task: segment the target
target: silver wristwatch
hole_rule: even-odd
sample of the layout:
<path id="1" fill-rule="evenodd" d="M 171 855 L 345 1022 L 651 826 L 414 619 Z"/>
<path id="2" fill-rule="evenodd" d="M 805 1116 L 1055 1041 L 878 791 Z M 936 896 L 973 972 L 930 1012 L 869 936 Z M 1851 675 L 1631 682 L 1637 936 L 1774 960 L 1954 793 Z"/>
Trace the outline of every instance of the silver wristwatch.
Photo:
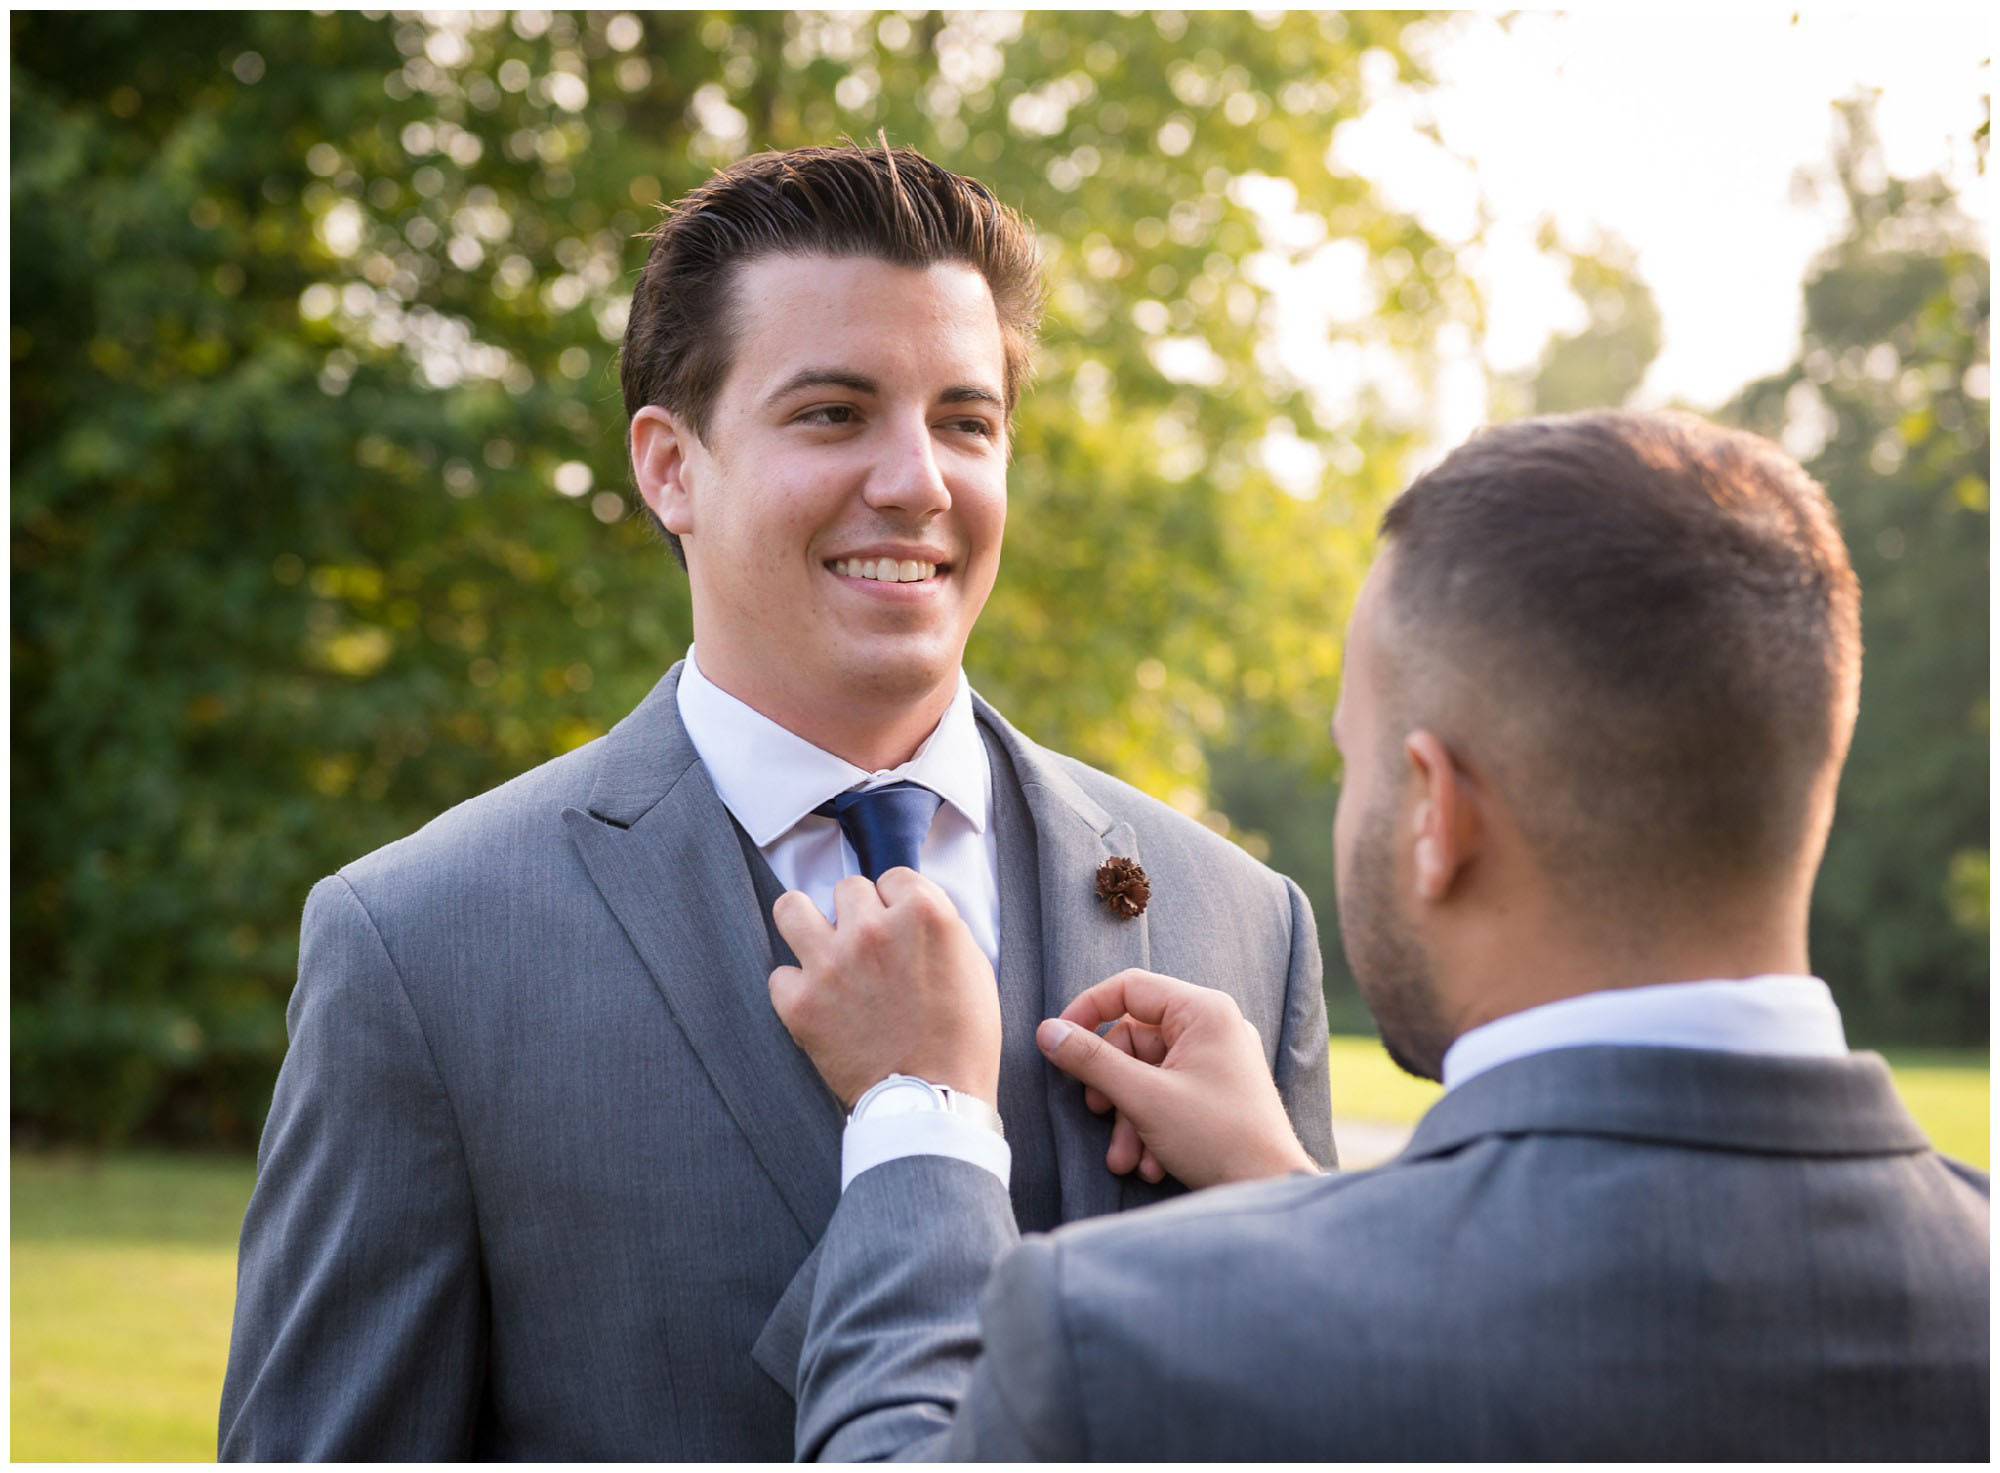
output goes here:
<path id="1" fill-rule="evenodd" d="M 910 1075 L 894 1073 L 867 1090 L 858 1100 L 848 1116 L 848 1124 L 863 1119 L 910 1113 L 950 1113 L 969 1120 L 1005 1138 L 999 1114 L 994 1107 L 972 1095 Z"/>

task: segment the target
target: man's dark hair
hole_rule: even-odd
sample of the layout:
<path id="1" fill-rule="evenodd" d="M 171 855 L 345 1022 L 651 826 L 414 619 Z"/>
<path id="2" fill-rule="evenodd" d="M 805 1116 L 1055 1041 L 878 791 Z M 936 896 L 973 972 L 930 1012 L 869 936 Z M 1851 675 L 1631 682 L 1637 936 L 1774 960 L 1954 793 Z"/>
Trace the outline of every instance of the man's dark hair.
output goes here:
<path id="1" fill-rule="evenodd" d="M 724 169 L 665 211 L 635 289 L 621 354 L 621 379 L 627 419 L 647 404 L 664 407 L 683 419 L 697 436 L 706 436 L 714 400 L 731 366 L 736 343 L 733 284 L 740 266 L 770 254 L 871 257 L 909 268 L 959 262 L 980 272 L 992 293 L 1003 338 L 1006 410 L 1010 418 L 1031 369 L 1043 298 L 1038 249 L 1030 227 L 975 180 L 949 172 L 912 149 L 848 145 L 756 154 Z M 676 557 L 686 564 L 677 536 L 667 534 Z"/>
<path id="2" fill-rule="evenodd" d="M 1393 674 L 1413 724 L 1459 723 L 1461 730 L 1439 734 L 1456 753 L 1481 752 L 1527 840 L 1554 879 L 1580 896 L 1686 901 L 1781 872 L 1824 837 L 1813 829 L 1817 796 L 1845 756 L 1859 690 L 1859 594 L 1833 510 L 1820 486 L 1770 442 L 1677 413 L 1595 412 L 1523 421 L 1483 431 L 1409 486 L 1381 520 L 1393 559 L 1386 609 L 1408 638 L 1412 667 Z"/>

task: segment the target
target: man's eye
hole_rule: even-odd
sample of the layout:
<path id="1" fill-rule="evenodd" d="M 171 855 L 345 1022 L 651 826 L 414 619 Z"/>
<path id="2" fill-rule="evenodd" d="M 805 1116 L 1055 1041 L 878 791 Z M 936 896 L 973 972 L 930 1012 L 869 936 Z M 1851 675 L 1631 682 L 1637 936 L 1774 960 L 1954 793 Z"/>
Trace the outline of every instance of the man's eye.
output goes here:
<path id="1" fill-rule="evenodd" d="M 815 424 L 836 425 L 853 423 L 859 417 L 854 407 L 846 404 L 833 404 L 812 407 L 798 416 L 801 422 Z"/>
<path id="2" fill-rule="evenodd" d="M 995 427 L 983 418 L 969 417 L 948 421 L 948 427 L 963 433 L 990 438 L 996 433 Z"/>

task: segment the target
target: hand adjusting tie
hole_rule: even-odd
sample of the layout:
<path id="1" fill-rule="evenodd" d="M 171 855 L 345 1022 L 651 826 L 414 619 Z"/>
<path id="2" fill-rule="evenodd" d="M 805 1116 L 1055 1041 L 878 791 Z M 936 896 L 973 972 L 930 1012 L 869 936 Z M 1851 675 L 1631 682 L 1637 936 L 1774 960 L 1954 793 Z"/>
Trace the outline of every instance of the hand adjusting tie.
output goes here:
<path id="1" fill-rule="evenodd" d="M 813 810 L 818 815 L 835 818 L 855 852 L 865 877 L 874 882 L 887 870 L 898 866 L 918 870 L 921 848 L 941 801 L 940 795 L 917 783 L 905 781 L 871 789 L 841 793 Z"/>

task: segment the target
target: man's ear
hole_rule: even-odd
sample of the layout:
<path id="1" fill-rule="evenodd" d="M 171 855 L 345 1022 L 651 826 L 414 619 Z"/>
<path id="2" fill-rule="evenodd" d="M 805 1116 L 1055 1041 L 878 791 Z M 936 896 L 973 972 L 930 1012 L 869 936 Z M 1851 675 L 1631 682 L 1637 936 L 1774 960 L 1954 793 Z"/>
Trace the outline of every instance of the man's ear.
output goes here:
<path id="1" fill-rule="evenodd" d="M 1478 855 L 1484 836 L 1478 783 L 1458 762 L 1436 734 L 1418 729 L 1407 736 L 1403 748 L 1415 805 L 1413 824 L 1413 870 L 1418 900 L 1434 902 L 1446 899 L 1462 870 Z"/>
<path id="2" fill-rule="evenodd" d="M 669 532 L 684 536 L 694 531 L 693 501 L 688 484 L 689 456 L 702 454 L 700 444 L 679 416 L 659 406 L 646 406 L 635 412 L 629 428 L 630 450 L 636 484 L 642 499 Z"/>

